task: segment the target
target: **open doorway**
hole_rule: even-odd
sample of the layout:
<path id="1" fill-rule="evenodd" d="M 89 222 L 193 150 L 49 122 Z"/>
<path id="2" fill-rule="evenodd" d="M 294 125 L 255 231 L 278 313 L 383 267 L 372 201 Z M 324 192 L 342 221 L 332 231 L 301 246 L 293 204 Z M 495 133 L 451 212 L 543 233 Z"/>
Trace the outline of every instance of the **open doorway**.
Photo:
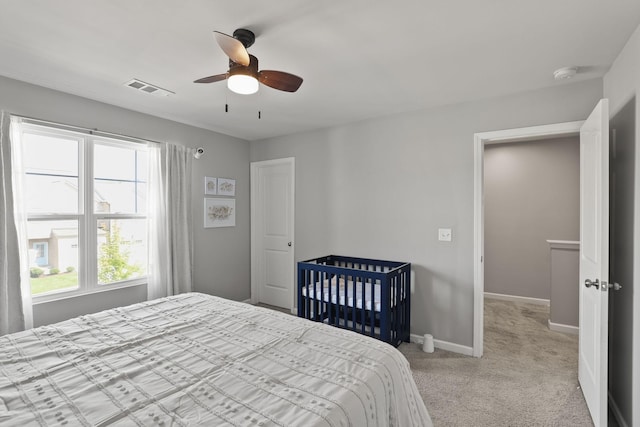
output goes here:
<path id="1" fill-rule="evenodd" d="M 553 138 L 561 138 L 578 135 L 583 122 L 570 122 L 558 124 L 506 130 L 476 134 L 474 144 L 475 157 L 474 180 L 474 221 L 475 225 L 474 248 L 474 327 L 473 356 L 481 357 L 484 350 L 484 308 L 485 274 L 484 250 L 485 244 L 485 227 L 484 204 L 485 199 L 484 178 L 484 159 L 485 146 L 492 144 L 520 142 Z"/>
<path id="2" fill-rule="evenodd" d="M 486 144 L 484 150 L 484 231 L 485 297 L 544 306 L 538 308 L 548 313 L 543 325 L 554 331 L 578 334 L 579 298 L 577 283 L 579 279 L 580 163 L 580 141 L 577 135 L 532 140 Z"/>
<path id="3" fill-rule="evenodd" d="M 485 144 L 502 141 L 523 141 L 531 138 L 572 134 L 571 129 L 578 126 L 580 135 L 580 218 L 579 306 L 580 317 L 579 362 L 579 378 L 584 397 L 595 425 L 607 425 L 607 360 L 612 356 L 608 351 L 607 338 L 609 334 L 609 289 L 617 290 L 622 289 L 615 282 L 615 269 L 609 271 L 610 243 L 610 208 L 613 208 L 615 226 L 616 177 L 609 174 L 611 168 L 615 169 L 620 166 L 610 160 L 608 99 L 601 99 L 582 126 L 579 122 L 540 127 L 502 131 L 475 135 L 474 218 L 475 231 L 474 246 L 474 355 L 481 357 L 483 352 L 483 309 L 485 284 L 484 277 L 484 190 L 483 173 Z M 609 198 L 610 187 L 613 182 L 613 199 Z"/>

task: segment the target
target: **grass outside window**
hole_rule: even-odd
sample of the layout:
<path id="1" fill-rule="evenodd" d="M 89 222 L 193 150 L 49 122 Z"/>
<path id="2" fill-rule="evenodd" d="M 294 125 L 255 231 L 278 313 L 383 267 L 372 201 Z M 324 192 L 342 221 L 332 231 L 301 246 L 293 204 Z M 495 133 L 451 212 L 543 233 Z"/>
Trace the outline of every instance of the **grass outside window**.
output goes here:
<path id="1" fill-rule="evenodd" d="M 40 277 L 30 279 L 31 290 L 32 295 L 37 295 L 58 290 L 68 290 L 78 288 L 78 275 L 77 271 L 67 273 L 61 273 L 53 275 L 44 275 Z"/>

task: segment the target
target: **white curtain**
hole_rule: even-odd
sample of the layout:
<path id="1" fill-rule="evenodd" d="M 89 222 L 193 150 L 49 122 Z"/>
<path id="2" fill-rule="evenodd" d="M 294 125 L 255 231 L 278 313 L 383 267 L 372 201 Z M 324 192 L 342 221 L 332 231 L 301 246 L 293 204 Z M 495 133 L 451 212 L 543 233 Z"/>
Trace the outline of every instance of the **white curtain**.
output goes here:
<path id="1" fill-rule="evenodd" d="M 147 297 L 151 299 L 193 291 L 192 269 L 193 261 L 191 203 L 191 167 L 193 159 L 192 149 L 172 144 L 151 144 L 149 159 L 150 204 L 149 208 L 150 226 L 149 252 L 150 266 Z"/>
<path id="2" fill-rule="evenodd" d="M 19 134 L 8 113 L 1 111 L 0 116 L 0 170 L 1 174 L 0 193 L 0 335 L 6 334 L 31 328 L 33 323 L 29 278 L 28 273 L 28 257 L 26 243 L 26 215 L 23 201 L 22 180 L 22 155 L 18 139 Z"/>

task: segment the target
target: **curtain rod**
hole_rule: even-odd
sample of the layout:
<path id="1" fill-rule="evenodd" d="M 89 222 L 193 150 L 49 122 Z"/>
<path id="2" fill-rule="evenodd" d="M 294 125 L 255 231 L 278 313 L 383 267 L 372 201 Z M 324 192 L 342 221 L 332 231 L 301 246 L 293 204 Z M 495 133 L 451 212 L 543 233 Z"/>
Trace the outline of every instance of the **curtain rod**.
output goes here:
<path id="1" fill-rule="evenodd" d="M 101 131 L 96 128 L 93 129 L 79 126 L 60 123 L 11 113 L 11 116 L 19 118 L 28 124 L 41 125 L 47 125 L 54 128 L 92 135 L 101 137 L 125 139 L 130 142 L 139 143 L 145 143 L 164 144 L 164 142 L 130 136 L 126 135 L 103 131 Z M 204 148 L 200 147 L 196 149 L 185 147 L 188 150 L 192 152 L 195 159 L 200 159 L 204 153 Z"/>
<path id="2" fill-rule="evenodd" d="M 20 118 L 30 124 L 41 125 L 46 125 L 60 129 L 73 131 L 81 133 L 85 133 L 96 136 L 101 136 L 113 138 L 114 137 L 127 139 L 131 142 L 163 144 L 162 142 L 153 140 L 135 137 L 126 135 L 103 131 L 96 128 L 90 128 L 56 122 L 15 114 L 11 114 L 12 116 Z"/>

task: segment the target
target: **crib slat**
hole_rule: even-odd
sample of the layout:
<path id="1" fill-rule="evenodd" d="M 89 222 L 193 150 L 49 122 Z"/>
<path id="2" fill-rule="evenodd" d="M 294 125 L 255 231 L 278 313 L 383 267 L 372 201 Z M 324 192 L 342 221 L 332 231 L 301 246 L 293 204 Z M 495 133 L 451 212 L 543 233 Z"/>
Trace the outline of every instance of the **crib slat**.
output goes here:
<path id="1" fill-rule="evenodd" d="M 390 277 L 387 276 L 383 284 L 381 284 L 381 293 L 380 334 L 380 339 L 384 341 L 389 342 L 390 338 L 389 333 L 390 324 L 389 326 L 389 313 L 391 308 L 389 295 L 391 283 Z"/>
<path id="2" fill-rule="evenodd" d="M 323 275 L 324 277 L 323 281 L 321 282 L 321 286 L 323 290 L 323 295 L 322 297 L 324 302 L 324 284 L 326 280 L 328 290 L 328 296 L 326 305 L 327 315 L 327 324 L 332 324 L 332 292 L 331 279 L 331 275 L 325 272 Z"/>
<path id="3" fill-rule="evenodd" d="M 381 337 L 376 332 L 376 322 L 375 299 L 375 287 L 376 281 L 374 279 L 370 279 L 368 284 L 370 295 L 371 295 L 370 300 L 371 300 L 369 310 L 368 310 L 370 321 L 370 336 L 381 339 Z M 364 297 L 363 295 L 363 304 L 366 308 L 367 303 L 366 298 L 366 292 Z"/>

